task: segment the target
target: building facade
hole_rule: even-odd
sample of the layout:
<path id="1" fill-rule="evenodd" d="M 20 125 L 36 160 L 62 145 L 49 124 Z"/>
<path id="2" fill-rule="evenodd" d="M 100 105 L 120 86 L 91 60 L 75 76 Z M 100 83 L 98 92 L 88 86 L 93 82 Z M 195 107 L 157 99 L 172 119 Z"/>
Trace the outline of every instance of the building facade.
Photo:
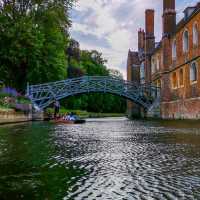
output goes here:
<path id="1" fill-rule="evenodd" d="M 160 106 L 161 110 L 161 117 L 165 119 L 200 119 L 200 2 L 192 7 L 187 7 L 184 11 L 184 18 L 176 25 L 176 15 L 175 0 L 163 0 L 163 23 L 162 38 L 160 42 L 155 42 L 154 29 L 154 10 L 146 10 L 145 15 L 145 30 L 140 29 L 138 32 L 138 52 L 133 52 L 129 51 L 127 66 L 127 80 L 137 81 L 141 84 L 154 84 L 161 88 L 161 102 Z M 136 76 L 134 66 L 139 66 L 140 75 Z M 130 102 L 128 106 L 129 113 L 134 113 L 134 110 L 130 110 L 133 106 Z"/>

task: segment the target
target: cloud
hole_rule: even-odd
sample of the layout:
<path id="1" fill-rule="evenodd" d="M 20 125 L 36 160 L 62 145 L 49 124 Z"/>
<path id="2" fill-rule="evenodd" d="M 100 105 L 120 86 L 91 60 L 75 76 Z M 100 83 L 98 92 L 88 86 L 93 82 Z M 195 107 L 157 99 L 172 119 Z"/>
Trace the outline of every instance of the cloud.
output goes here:
<path id="1" fill-rule="evenodd" d="M 90 50 L 95 49 L 102 52 L 104 57 L 108 60 L 107 66 L 110 68 L 114 68 L 120 70 L 123 74 L 126 78 L 126 64 L 128 49 L 137 50 L 137 32 L 140 27 L 144 28 L 145 20 L 145 9 L 151 8 L 155 10 L 155 17 L 156 21 L 155 26 L 155 35 L 158 42 L 161 38 L 162 32 L 162 0 L 93 0 L 79 0 L 76 5 L 72 11 L 71 15 L 73 23 L 71 31 L 72 37 L 80 42 L 81 48 Z M 177 22 L 183 17 L 182 12 L 184 8 L 191 5 L 195 5 L 199 0 L 176 0 L 177 8 Z"/>
<path id="2" fill-rule="evenodd" d="M 110 43 L 103 37 L 98 37 L 95 35 L 91 33 L 87 33 L 87 31 L 85 32 L 79 31 L 75 31 L 73 32 L 72 30 L 72 35 L 80 41 L 84 41 L 86 43 L 92 46 L 93 45 L 95 44 L 96 47 L 109 48 L 111 48 Z"/>

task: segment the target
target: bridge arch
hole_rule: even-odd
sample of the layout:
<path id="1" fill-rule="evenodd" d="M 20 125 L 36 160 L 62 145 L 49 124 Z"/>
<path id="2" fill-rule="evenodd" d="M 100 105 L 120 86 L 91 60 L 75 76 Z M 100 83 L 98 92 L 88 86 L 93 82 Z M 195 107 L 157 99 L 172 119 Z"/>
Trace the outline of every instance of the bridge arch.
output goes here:
<path id="1" fill-rule="evenodd" d="M 132 82 L 117 78 L 106 76 L 85 76 L 78 78 L 68 79 L 61 81 L 54 82 L 36 85 L 31 85 L 27 87 L 27 94 L 31 100 L 33 105 L 39 109 L 43 109 L 50 105 L 55 99 L 59 100 L 61 99 L 80 94 L 93 93 L 108 93 L 126 98 L 135 103 L 146 109 L 148 109 L 152 104 L 156 97 L 155 93 L 159 94 L 158 93 L 159 88 L 151 85 L 140 85 L 137 83 Z"/>

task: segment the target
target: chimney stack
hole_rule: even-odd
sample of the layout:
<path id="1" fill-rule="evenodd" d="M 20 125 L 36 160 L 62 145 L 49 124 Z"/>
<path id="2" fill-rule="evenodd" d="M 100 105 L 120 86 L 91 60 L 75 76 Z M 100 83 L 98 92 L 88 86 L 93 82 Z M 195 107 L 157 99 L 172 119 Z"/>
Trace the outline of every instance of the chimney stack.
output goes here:
<path id="1" fill-rule="evenodd" d="M 144 51 L 145 45 L 145 33 L 143 29 L 142 31 L 141 27 L 138 32 L 138 50 L 140 51 Z"/>
<path id="2" fill-rule="evenodd" d="M 176 17 L 175 4 L 175 0 L 163 0 L 163 37 L 168 36 L 174 33 L 176 28 Z"/>
<path id="3" fill-rule="evenodd" d="M 155 47 L 155 43 L 154 28 L 154 10 L 150 9 L 149 9 L 145 11 L 145 50 L 147 54 L 150 54 Z"/>
<path id="4" fill-rule="evenodd" d="M 151 54 L 155 47 L 155 43 L 154 28 L 154 10 L 150 9 L 149 9 L 145 11 L 145 83 L 147 84 L 151 83 Z"/>
<path id="5" fill-rule="evenodd" d="M 175 0 L 163 0 L 163 31 L 162 46 L 163 50 L 162 52 L 163 60 L 162 71 L 164 72 L 169 71 L 170 67 L 172 64 L 172 49 L 171 36 L 172 36 L 176 29 L 176 17 L 175 4 Z M 162 82 L 162 86 L 163 90 L 161 90 L 162 95 L 161 96 L 161 101 L 163 101 L 165 102 L 170 100 L 170 90 L 171 92 L 170 83 L 170 75 L 167 73 L 163 73 Z"/>

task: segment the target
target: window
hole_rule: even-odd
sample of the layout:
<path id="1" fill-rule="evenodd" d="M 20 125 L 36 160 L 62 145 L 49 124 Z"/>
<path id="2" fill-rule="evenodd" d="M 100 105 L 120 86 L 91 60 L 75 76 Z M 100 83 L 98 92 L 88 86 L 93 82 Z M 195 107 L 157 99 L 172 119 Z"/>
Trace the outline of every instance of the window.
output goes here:
<path id="1" fill-rule="evenodd" d="M 177 76 L 175 71 L 172 75 L 172 86 L 174 89 L 177 88 Z"/>
<path id="2" fill-rule="evenodd" d="M 158 80 L 157 83 L 157 87 L 161 87 L 161 80 Z"/>
<path id="3" fill-rule="evenodd" d="M 187 30 L 185 30 L 183 34 L 183 50 L 184 52 L 188 52 L 189 48 L 189 34 Z"/>
<path id="4" fill-rule="evenodd" d="M 153 57 L 151 62 L 152 68 L 152 74 L 155 73 L 156 69 L 156 65 L 155 60 Z"/>
<path id="5" fill-rule="evenodd" d="M 196 62 L 193 62 L 190 67 L 190 81 L 192 82 L 196 82 L 197 80 L 197 66 Z"/>
<path id="6" fill-rule="evenodd" d="M 196 23 L 193 25 L 193 43 L 194 45 L 198 45 L 198 27 Z"/>
<path id="7" fill-rule="evenodd" d="M 142 62 L 140 69 L 140 78 L 141 84 L 143 84 L 145 80 L 145 71 L 144 62 Z"/>
<path id="8" fill-rule="evenodd" d="M 157 72 L 160 68 L 160 62 L 159 57 L 157 57 L 157 61 L 156 66 Z"/>
<path id="9" fill-rule="evenodd" d="M 174 40 L 172 44 L 172 57 L 174 61 L 176 58 L 176 40 Z"/>
<path id="10" fill-rule="evenodd" d="M 179 86 L 183 86 L 184 84 L 184 75 L 182 67 L 179 72 Z"/>

